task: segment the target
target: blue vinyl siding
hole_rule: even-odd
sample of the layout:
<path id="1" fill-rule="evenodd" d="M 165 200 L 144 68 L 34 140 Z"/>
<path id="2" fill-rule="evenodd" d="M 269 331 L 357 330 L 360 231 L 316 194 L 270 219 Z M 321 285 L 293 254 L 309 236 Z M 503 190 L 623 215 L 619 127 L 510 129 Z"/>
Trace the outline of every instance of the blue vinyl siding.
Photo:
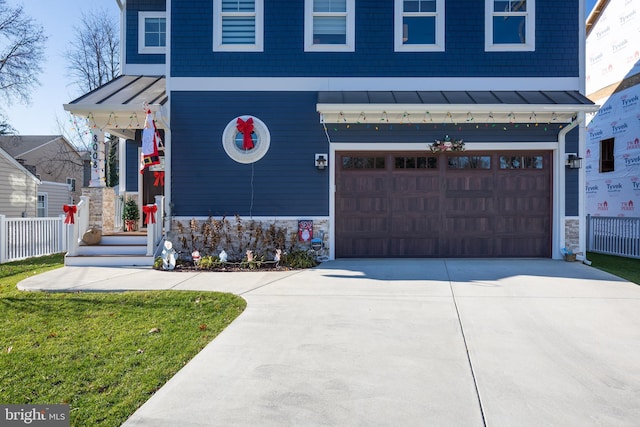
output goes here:
<path id="1" fill-rule="evenodd" d="M 579 171 L 578 169 L 570 169 L 564 166 L 564 160 L 561 166 L 565 168 L 566 173 L 565 178 L 565 216 L 579 216 Z M 568 153 L 572 152 L 577 154 L 578 150 L 578 138 L 579 134 L 578 129 L 574 129 L 567 134 L 565 152 Z"/>
<path id="2" fill-rule="evenodd" d="M 138 191 L 138 184 L 140 160 L 138 149 L 141 147 L 140 138 L 140 133 L 139 129 L 136 133 L 138 141 L 130 140 L 126 140 L 126 191 L 130 192 L 134 192 Z"/>
<path id="3" fill-rule="evenodd" d="M 125 62 L 131 64 L 165 64 L 165 54 L 138 54 L 138 12 L 142 11 L 149 12 L 151 11 L 158 12 L 166 10 L 166 0 L 127 0 L 126 5 L 127 9 L 126 20 L 126 55 Z"/>
<path id="4" fill-rule="evenodd" d="M 418 77 L 493 77 L 500 76 L 571 77 L 579 75 L 579 1 L 536 0 L 536 50 L 532 52 L 484 52 L 484 1 L 464 0 L 446 3 L 446 52 L 394 52 L 393 39 L 393 1 L 360 0 L 356 1 L 356 51 L 347 53 L 304 52 L 304 1 L 290 2 L 265 1 L 265 18 L 264 53 L 212 52 L 213 14 L 212 0 L 194 0 L 172 3 L 172 51 L 171 72 L 174 77 L 219 76 L 252 77 L 258 76 L 301 77 L 325 76 L 362 77 Z"/>
<path id="5" fill-rule="evenodd" d="M 177 216 L 240 215 L 267 216 L 328 216 L 328 192 L 329 172 L 317 170 L 314 165 L 314 153 L 329 153 L 329 146 L 315 108 L 317 96 L 315 92 L 294 92 L 278 93 L 256 92 L 171 92 L 172 140 L 172 190 L 173 214 Z M 222 137 L 224 129 L 229 122 L 242 115 L 252 115 L 263 121 L 269 129 L 271 137 L 270 149 L 263 158 L 252 164 L 240 164 L 229 158 L 223 148 Z"/>

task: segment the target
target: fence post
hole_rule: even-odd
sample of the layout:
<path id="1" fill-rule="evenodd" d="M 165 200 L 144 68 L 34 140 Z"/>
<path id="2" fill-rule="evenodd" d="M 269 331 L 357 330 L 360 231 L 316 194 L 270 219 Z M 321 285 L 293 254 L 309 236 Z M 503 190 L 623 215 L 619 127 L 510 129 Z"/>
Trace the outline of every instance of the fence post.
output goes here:
<path id="1" fill-rule="evenodd" d="M 6 224 L 5 215 L 0 214 L 0 263 L 4 263 L 6 258 L 6 247 L 8 243 L 7 230 Z"/>
<path id="2" fill-rule="evenodd" d="M 65 233 L 64 220 L 66 215 L 65 214 L 61 214 L 60 216 L 59 214 L 59 221 L 57 222 L 58 226 L 58 232 L 60 236 L 60 243 L 59 252 L 66 252 L 68 249 L 67 233 Z"/>
<path id="3" fill-rule="evenodd" d="M 586 240 L 585 251 L 590 251 L 591 249 L 590 243 L 591 241 L 591 215 L 587 213 L 586 220 Z M 585 256 L 586 258 L 586 253 Z"/>

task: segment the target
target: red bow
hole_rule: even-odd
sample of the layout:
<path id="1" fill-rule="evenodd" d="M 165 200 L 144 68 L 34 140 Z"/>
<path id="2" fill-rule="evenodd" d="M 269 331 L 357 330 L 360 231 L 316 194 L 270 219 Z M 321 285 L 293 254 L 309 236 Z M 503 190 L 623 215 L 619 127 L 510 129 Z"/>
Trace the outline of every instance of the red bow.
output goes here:
<path id="1" fill-rule="evenodd" d="M 164 186 L 164 182 L 165 172 L 163 171 L 156 171 L 155 173 L 154 171 L 154 176 L 155 180 L 153 186 L 156 187 L 160 186 Z"/>
<path id="2" fill-rule="evenodd" d="M 145 224 L 156 223 L 155 216 L 156 211 L 157 213 L 157 205 L 145 205 L 144 207 L 143 205 L 143 210 L 144 214 L 146 214 Z"/>
<path id="3" fill-rule="evenodd" d="M 237 120 L 237 128 L 239 132 L 243 134 L 243 149 L 248 150 L 253 149 L 254 146 L 251 135 L 254 130 L 253 119 L 249 118 L 246 122 L 243 119 L 239 118 Z"/>
<path id="4" fill-rule="evenodd" d="M 77 211 L 77 206 L 75 205 L 63 205 L 63 210 L 66 214 L 66 217 L 64 221 L 65 224 L 73 224 L 75 223 L 74 219 L 74 215 Z"/>

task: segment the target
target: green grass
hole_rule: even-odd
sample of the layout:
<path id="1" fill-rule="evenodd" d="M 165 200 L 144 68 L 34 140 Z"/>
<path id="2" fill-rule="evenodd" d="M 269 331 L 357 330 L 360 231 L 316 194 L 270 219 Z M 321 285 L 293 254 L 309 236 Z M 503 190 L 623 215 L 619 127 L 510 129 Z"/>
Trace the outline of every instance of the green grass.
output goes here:
<path id="1" fill-rule="evenodd" d="M 620 277 L 637 284 L 640 284 L 640 259 L 635 259 L 589 252 L 586 258 L 592 262 L 592 266 Z"/>
<path id="2" fill-rule="evenodd" d="M 246 305 L 242 298 L 228 294 L 209 292 L 186 292 L 168 291 L 112 293 L 39 293 L 17 291 L 16 284 L 29 276 L 63 266 L 62 254 L 0 265 L 0 404 L 70 404 L 72 426 L 119 426 L 157 390 L 243 311 Z"/>

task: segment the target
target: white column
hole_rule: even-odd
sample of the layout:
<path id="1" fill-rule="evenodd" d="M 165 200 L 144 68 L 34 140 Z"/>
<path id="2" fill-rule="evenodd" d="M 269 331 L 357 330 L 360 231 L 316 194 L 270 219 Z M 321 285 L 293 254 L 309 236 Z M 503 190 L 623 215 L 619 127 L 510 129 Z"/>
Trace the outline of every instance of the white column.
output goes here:
<path id="1" fill-rule="evenodd" d="M 104 132 L 94 127 L 91 131 L 91 179 L 88 187 L 99 187 L 101 188 L 106 187 L 105 172 L 105 139 Z"/>

